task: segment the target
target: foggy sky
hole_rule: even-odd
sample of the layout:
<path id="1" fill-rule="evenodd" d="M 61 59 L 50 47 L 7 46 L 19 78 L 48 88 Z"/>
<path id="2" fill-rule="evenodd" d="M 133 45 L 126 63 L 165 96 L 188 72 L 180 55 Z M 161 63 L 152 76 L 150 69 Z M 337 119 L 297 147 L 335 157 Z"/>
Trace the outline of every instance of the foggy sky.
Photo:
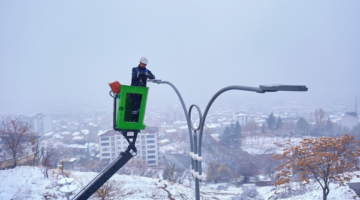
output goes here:
<path id="1" fill-rule="evenodd" d="M 108 94 L 110 89 L 108 83 L 116 80 L 125 85 L 130 85 L 132 67 L 137 66 L 140 57 L 145 56 L 149 59 L 148 69 L 152 71 L 156 78 L 169 81 L 176 85 L 182 94 L 188 107 L 194 103 L 203 106 L 219 89 L 231 85 L 257 86 L 261 84 L 302 84 L 308 86 L 309 91 L 305 93 L 290 93 L 258 94 L 246 92 L 231 91 L 218 99 L 229 98 L 250 101 L 254 98 L 258 101 L 283 100 L 296 101 L 353 100 L 356 95 L 360 99 L 360 0 L 336 1 L 279 1 L 242 1 L 238 0 L 214 1 L 156 1 L 16 1 L 0 0 L 0 114 L 39 112 L 52 112 L 60 109 L 96 107 L 103 107 L 111 109 L 112 101 Z M 150 88 L 148 107 L 166 103 L 179 102 L 173 90 L 169 86 L 147 83 Z"/>

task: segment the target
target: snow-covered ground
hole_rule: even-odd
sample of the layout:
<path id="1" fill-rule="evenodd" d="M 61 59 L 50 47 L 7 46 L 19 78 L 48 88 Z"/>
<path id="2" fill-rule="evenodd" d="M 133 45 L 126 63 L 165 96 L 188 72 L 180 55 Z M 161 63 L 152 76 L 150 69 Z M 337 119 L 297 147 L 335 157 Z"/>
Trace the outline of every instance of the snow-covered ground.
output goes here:
<path id="1" fill-rule="evenodd" d="M 245 137 L 242 141 L 242 149 L 250 154 L 254 155 L 263 154 L 270 154 L 277 153 L 277 154 L 282 152 L 282 148 L 278 147 L 275 143 L 275 142 L 280 143 L 284 143 L 286 139 L 287 141 L 289 138 L 291 142 L 298 143 L 301 139 L 302 141 L 303 137 L 294 137 L 290 138 L 286 137 Z M 178 151 L 183 151 L 187 152 L 190 151 L 189 144 L 184 141 L 180 142 L 168 142 L 164 144 L 160 144 L 160 148 L 159 149 L 160 153 L 174 153 L 176 154 L 180 152 Z M 214 138 L 218 138 L 218 134 L 212 134 L 213 139 Z"/>
<path id="2" fill-rule="evenodd" d="M 49 179 L 44 177 L 39 167 L 28 167 L 24 166 L 13 169 L 0 171 L 0 200 L 15 200 L 30 199 L 34 200 L 51 199 L 66 199 L 64 195 L 59 191 L 60 187 L 57 183 L 58 180 L 64 178 L 58 170 L 49 170 Z M 112 185 L 114 190 L 113 195 L 110 199 L 138 199 L 142 200 L 159 199 L 194 199 L 195 190 L 191 187 L 154 178 L 150 178 L 135 176 L 121 175 L 115 174 L 109 181 Z M 220 199 L 229 200 L 234 196 L 243 192 L 242 188 L 227 184 L 209 184 L 201 183 L 201 191 L 202 199 Z M 354 199 L 356 196 L 355 192 L 346 185 L 340 186 L 336 184 L 332 184 L 330 188 L 329 200 L 337 200 Z M 287 200 L 314 199 L 322 199 L 322 191 L 319 185 L 315 184 L 307 186 L 306 192 L 299 192 L 300 195 L 283 198 Z M 79 189 L 90 181 L 98 173 L 88 172 L 76 172 L 72 171 L 69 176 L 75 179 L 74 183 Z M 260 196 L 267 199 L 275 194 L 275 187 L 269 186 L 267 187 L 257 187 Z"/>
<path id="3" fill-rule="evenodd" d="M 183 141 L 181 142 L 168 143 L 164 145 L 160 145 L 159 148 L 159 152 L 162 153 L 172 153 L 176 154 L 185 152 L 189 152 L 190 150 L 189 144 L 188 144 Z"/>
<path id="4" fill-rule="evenodd" d="M 284 141 L 290 139 L 291 142 L 297 143 L 304 138 L 300 137 L 296 137 L 292 138 L 284 137 L 246 137 L 242 142 L 242 149 L 250 154 L 254 155 L 261 154 L 263 154 L 282 153 L 282 148 L 278 147 L 275 143 L 275 142 L 280 143 L 284 143 Z"/>

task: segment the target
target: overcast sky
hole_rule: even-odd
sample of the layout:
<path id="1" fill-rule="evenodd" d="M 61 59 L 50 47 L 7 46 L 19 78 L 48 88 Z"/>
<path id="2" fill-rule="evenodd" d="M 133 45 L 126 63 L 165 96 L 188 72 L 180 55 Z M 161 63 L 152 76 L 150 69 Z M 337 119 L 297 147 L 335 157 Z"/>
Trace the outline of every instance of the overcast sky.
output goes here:
<path id="1" fill-rule="evenodd" d="M 360 98 L 360 0 L 333 1 L 329 0 L 319 1 L 304 0 L 298 1 L 279 0 L 273 1 L 243 1 L 237 0 L 213 1 L 209 0 L 199 1 L 159 1 L 155 0 L 133 1 L 18 1 L 0 0 L 0 114 L 8 113 L 51 112 L 57 109 L 103 106 L 111 108 L 112 101 L 108 94 L 109 88 L 108 83 L 117 80 L 123 84 L 130 84 L 132 67 L 138 66 L 139 57 L 146 56 L 149 61 L 148 67 L 158 79 L 167 80 L 176 85 L 182 94 L 187 105 L 207 102 L 219 89 L 231 85 L 257 86 L 261 84 L 305 84 L 310 90 L 305 93 L 254 94 L 247 92 L 232 91 L 220 98 L 250 99 L 254 97 L 264 101 L 282 99 L 297 101 L 334 100 L 353 100 L 356 95 Z M 149 106 L 166 102 L 178 102 L 176 95 L 169 86 L 150 84 Z"/>

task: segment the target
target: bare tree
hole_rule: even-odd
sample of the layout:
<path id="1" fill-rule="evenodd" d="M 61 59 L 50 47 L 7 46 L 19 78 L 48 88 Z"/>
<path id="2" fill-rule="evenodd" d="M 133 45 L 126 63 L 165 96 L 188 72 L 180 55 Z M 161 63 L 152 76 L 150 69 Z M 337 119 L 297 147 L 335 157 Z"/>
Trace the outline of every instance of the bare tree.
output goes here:
<path id="1" fill-rule="evenodd" d="M 184 172 L 184 176 L 185 178 L 188 182 L 188 186 L 191 186 L 193 181 L 194 181 L 194 178 L 192 174 L 190 169 L 188 169 Z"/>
<path id="2" fill-rule="evenodd" d="M 107 182 L 96 191 L 95 196 L 96 197 L 100 198 L 102 200 L 109 199 L 107 198 L 113 197 L 113 195 L 115 188 L 114 186 L 116 185 L 115 181 L 111 180 Z"/>
<path id="3" fill-rule="evenodd" d="M 269 155 L 266 156 L 266 157 L 262 159 L 262 163 L 263 169 L 265 174 L 269 176 L 271 180 L 274 180 L 275 178 L 275 171 L 274 171 L 276 167 L 280 164 L 280 162 L 274 159 Z"/>
<path id="4" fill-rule="evenodd" d="M 253 138 L 258 141 L 259 135 L 258 130 L 259 132 L 259 128 L 257 124 L 253 121 L 249 121 L 246 125 L 243 126 L 243 131 L 248 133 L 249 134 L 251 138 Z"/>
<path id="5" fill-rule="evenodd" d="M 324 120 L 325 116 L 325 112 L 321 107 L 319 110 L 319 115 L 320 121 Z"/>
<path id="6" fill-rule="evenodd" d="M 40 158 L 41 148 L 40 146 L 41 142 L 38 138 L 39 137 L 33 134 L 30 139 L 31 140 L 33 156 L 34 156 L 32 162 L 32 166 L 34 166 L 38 164 Z"/>
<path id="7" fill-rule="evenodd" d="M 25 153 L 26 148 L 28 148 L 32 133 L 29 130 L 29 125 L 24 123 L 17 119 L 12 119 L 8 118 L 2 121 L 3 128 L 0 131 L 0 136 L 2 139 L 4 147 L 5 152 L 11 155 L 14 163 L 13 167 L 17 167 L 17 161 L 19 157 L 24 155 Z"/>
<path id="8" fill-rule="evenodd" d="M 217 179 L 224 182 L 229 182 L 232 177 L 232 170 L 228 167 L 224 165 L 220 165 L 216 170 L 217 175 Z"/>
<path id="9" fill-rule="evenodd" d="M 61 160 L 65 158 L 67 158 L 71 156 L 71 150 L 67 148 L 66 148 L 61 144 L 57 144 L 55 147 L 56 151 L 54 157 L 53 155 L 51 160 L 52 162 L 52 166 L 57 168 L 59 161 L 61 165 Z"/>
<path id="10" fill-rule="evenodd" d="M 325 111 L 321 108 L 319 108 L 319 109 L 315 111 L 316 126 L 316 130 L 317 134 L 323 135 L 323 130 L 324 132 L 323 127 L 324 127 L 323 122 L 325 115 Z"/>
<path id="11" fill-rule="evenodd" d="M 42 170 L 41 170 L 43 173 L 45 178 L 48 178 L 48 170 L 51 169 L 51 160 L 54 156 L 56 152 L 56 149 L 49 143 L 45 143 L 47 144 L 43 144 L 43 146 L 41 148 L 41 160 Z"/>
<path id="12" fill-rule="evenodd" d="M 259 175 L 258 174 L 258 167 L 254 162 L 250 160 L 245 160 L 247 161 L 242 163 L 241 162 L 240 167 L 237 173 L 237 174 L 242 175 L 244 178 L 244 182 L 249 182 L 250 178 L 250 177 Z"/>
<path id="13" fill-rule="evenodd" d="M 210 164 L 209 162 L 207 166 L 206 177 L 206 181 L 211 182 L 209 181 L 214 181 L 216 184 L 217 179 L 216 181 L 217 176 L 216 169 L 218 168 L 219 164 L 210 162 Z"/>
<path id="14" fill-rule="evenodd" d="M 182 184 L 183 184 L 185 179 L 184 174 L 184 172 L 182 170 L 178 169 L 177 168 L 175 173 L 174 177 L 175 175 L 174 179 L 177 183 Z"/>
<path id="15" fill-rule="evenodd" d="M 140 159 L 134 159 L 130 161 L 127 165 L 128 168 L 131 168 L 133 176 L 134 175 L 143 176 L 146 172 L 148 168 L 146 162 Z"/>
<path id="16" fill-rule="evenodd" d="M 134 194 L 134 191 L 132 191 L 126 192 L 126 191 L 123 187 L 125 183 L 121 181 L 109 180 L 101 187 L 97 190 L 91 199 L 99 199 L 103 200 L 108 199 L 117 199 L 119 200 L 126 199 L 133 194 Z"/>
<path id="17" fill-rule="evenodd" d="M 163 158 L 165 162 L 165 167 L 163 171 L 163 176 L 164 180 L 168 180 L 172 182 L 175 181 L 175 171 L 176 165 L 174 163 L 172 164 L 169 162 L 167 160 L 164 156 Z"/>

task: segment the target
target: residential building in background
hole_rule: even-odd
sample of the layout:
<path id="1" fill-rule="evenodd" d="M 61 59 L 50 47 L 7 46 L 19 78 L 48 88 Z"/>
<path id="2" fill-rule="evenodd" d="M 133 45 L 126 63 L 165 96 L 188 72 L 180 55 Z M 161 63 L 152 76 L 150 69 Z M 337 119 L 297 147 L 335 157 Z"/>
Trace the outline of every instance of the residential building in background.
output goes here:
<path id="1" fill-rule="evenodd" d="M 30 131 L 40 134 L 42 134 L 53 131 L 52 118 L 52 117 L 48 115 L 44 115 L 40 113 L 33 116 L 27 117 L 21 117 L 21 120 L 29 124 Z"/>
<path id="2" fill-rule="evenodd" d="M 237 120 L 241 126 L 246 125 L 248 121 L 248 117 L 247 113 L 242 111 L 239 111 L 233 114 L 233 119 L 236 123 Z"/>
<path id="3" fill-rule="evenodd" d="M 359 122 L 357 113 L 355 112 L 348 112 L 346 113 L 341 116 L 340 123 L 341 126 L 346 127 L 350 129 L 354 128 L 354 126 L 357 126 Z"/>
<path id="4" fill-rule="evenodd" d="M 136 142 L 137 154 L 134 158 L 142 160 L 150 167 L 154 167 L 159 165 L 158 136 L 158 132 L 157 128 L 148 128 L 138 134 Z M 129 145 L 124 136 L 123 136 L 118 132 L 113 130 L 109 130 L 99 136 L 99 140 L 100 160 L 109 162 L 114 160 L 120 153 L 125 151 L 128 146 Z"/>

